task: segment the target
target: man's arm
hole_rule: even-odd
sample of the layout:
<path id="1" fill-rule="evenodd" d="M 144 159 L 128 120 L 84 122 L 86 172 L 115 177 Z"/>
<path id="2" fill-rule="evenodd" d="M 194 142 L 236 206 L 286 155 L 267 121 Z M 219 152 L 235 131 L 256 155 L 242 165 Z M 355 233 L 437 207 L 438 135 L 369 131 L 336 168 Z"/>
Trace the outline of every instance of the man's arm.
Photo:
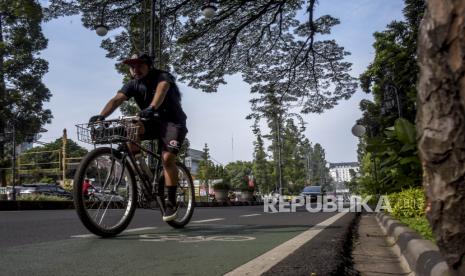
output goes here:
<path id="1" fill-rule="evenodd" d="M 103 109 L 100 114 L 102 116 L 107 117 L 113 113 L 115 109 L 119 107 L 122 103 L 128 99 L 126 95 L 124 93 L 120 92 L 118 92 L 116 96 L 115 96 L 107 103 Z"/>
<path id="2" fill-rule="evenodd" d="M 170 87 L 170 83 L 166 81 L 162 81 L 157 85 L 156 90 L 154 96 L 150 105 L 155 110 L 159 108 L 163 102 Z"/>

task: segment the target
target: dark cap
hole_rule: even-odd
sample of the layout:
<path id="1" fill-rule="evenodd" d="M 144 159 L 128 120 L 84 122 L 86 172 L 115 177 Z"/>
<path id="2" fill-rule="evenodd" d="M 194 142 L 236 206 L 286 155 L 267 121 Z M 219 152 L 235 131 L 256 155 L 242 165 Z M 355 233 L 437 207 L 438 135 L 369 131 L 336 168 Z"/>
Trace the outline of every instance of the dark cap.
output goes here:
<path id="1" fill-rule="evenodd" d="M 152 66 L 153 62 L 151 57 L 148 55 L 144 53 L 140 54 L 135 54 L 133 55 L 129 58 L 124 60 L 123 63 L 131 66 L 137 64 L 144 64 L 144 63 L 150 66 Z"/>

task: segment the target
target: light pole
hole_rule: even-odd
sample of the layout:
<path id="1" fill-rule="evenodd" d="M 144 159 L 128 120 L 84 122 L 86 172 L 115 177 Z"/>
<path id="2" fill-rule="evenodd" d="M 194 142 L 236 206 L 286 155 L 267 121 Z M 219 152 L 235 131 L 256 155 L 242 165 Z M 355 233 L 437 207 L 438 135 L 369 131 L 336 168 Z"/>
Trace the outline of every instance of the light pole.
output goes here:
<path id="1" fill-rule="evenodd" d="M 279 114 L 277 114 L 276 119 L 277 140 L 278 154 L 278 180 L 279 190 L 279 194 L 282 195 L 282 189 L 283 191 L 282 182 L 282 169 L 281 150 L 281 139 L 280 120 L 281 118 Z"/>
<path id="2" fill-rule="evenodd" d="M 12 136 L 12 186 L 13 200 L 16 200 L 16 158 L 17 160 L 16 151 L 16 128 L 17 118 L 13 118 L 13 120 L 11 120 L 11 132 L 9 132 Z M 47 132 L 47 130 L 43 128 L 40 128 L 39 132 Z"/>
<path id="3" fill-rule="evenodd" d="M 13 199 L 15 202 L 16 198 L 16 193 L 15 189 L 16 181 L 16 130 L 15 126 L 16 124 L 14 121 L 12 124 L 12 141 L 13 153 L 12 160 L 13 158 L 12 171 L 12 185 Z"/>
<path id="4" fill-rule="evenodd" d="M 400 118 L 402 117 L 401 108 L 398 91 L 396 87 L 390 84 L 385 87 L 383 95 L 383 105 L 389 110 L 393 109 L 396 105 L 397 107 L 398 117 Z"/>
<path id="5" fill-rule="evenodd" d="M 155 56 L 155 36 L 156 24 L 155 20 L 156 16 L 156 0 L 151 0 L 150 41 L 150 54 L 153 59 Z M 214 17 L 218 9 L 216 3 L 218 2 L 214 0 L 207 0 L 201 9 L 202 13 L 205 18 L 210 19 Z M 159 51 L 158 56 L 160 68 L 162 64 L 162 50 L 161 52 L 162 44 L 162 10 L 163 6 L 162 4 L 162 0 L 158 0 L 159 13 L 158 18 L 159 27 L 158 34 Z M 100 23 L 94 27 L 98 36 L 105 36 L 108 32 L 108 27 L 104 23 L 105 11 L 108 1 L 106 1 L 102 7 L 100 18 Z M 144 42 L 145 40 L 145 1 L 143 0 L 140 2 L 142 3 L 144 26 Z M 145 42 L 144 45 L 145 48 Z"/>
<path id="6" fill-rule="evenodd" d="M 108 27 L 104 24 L 104 20 L 105 10 L 108 2 L 105 2 L 102 8 L 100 18 L 100 25 L 99 23 L 96 27 L 95 25 L 95 30 L 98 36 L 105 36 L 108 32 Z"/>
<path id="7" fill-rule="evenodd" d="M 360 138 L 365 134 L 367 130 L 365 126 L 357 124 L 352 127 L 352 134 L 357 137 Z M 373 170 L 376 184 L 378 185 L 377 166 L 375 157 L 372 154 Z M 372 134 L 370 130 L 368 133 L 369 137 L 372 138 Z M 384 183 L 383 185 L 383 191 L 384 189 Z"/>

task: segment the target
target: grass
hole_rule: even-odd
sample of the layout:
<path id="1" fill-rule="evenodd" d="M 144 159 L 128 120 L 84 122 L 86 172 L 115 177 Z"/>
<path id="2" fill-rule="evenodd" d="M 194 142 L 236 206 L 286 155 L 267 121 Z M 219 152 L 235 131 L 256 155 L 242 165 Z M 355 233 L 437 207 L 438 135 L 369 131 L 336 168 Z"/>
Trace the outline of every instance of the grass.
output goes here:
<path id="1" fill-rule="evenodd" d="M 422 237 L 435 243 L 435 239 L 433 237 L 432 230 L 426 218 L 426 217 L 409 218 L 403 217 L 398 217 L 397 219 L 411 228 L 421 235 Z"/>

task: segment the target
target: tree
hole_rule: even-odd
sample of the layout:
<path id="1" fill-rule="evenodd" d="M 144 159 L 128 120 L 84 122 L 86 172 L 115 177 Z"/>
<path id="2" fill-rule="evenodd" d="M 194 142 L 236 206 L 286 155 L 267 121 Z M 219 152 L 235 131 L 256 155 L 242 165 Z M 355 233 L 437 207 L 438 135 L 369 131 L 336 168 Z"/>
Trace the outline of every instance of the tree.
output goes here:
<path id="1" fill-rule="evenodd" d="M 302 1 L 293 0 L 233 1 L 222 0 L 217 2 L 220 8 L 217 15 L 212 19 L 205 19 L 200 16 L 202 1 L 173 0 L 164 2 L 162 13 L 161 30 L 155 30 L 155 35 L 160 33 L 162 40 L 155 46 L 162 53 L 158 60 L 162 67 L 177 73 L 182 81 L 186 81 L 190 86 L 208 92 L 216 92 L 219 85 L 225 83 L 223 76 L 236 73 L 243 73 L 245 81 L 253 85 L 252 93 L 258 92 L 263 95 L 268 93 L 270 87 L 275 87 L 280 95 L 301 100 L 302 112 L 321 112 L 334 106 L 340 99 L 347 99 L 355 92 L 356 82 L 348 73 L 352 64 L 344 62 L 344 57 L 349 54 L 333 40 L 325 40 L 325 35 L 329 34 L 333 26 L 339 24 L 339 20 L 328 15 L 314 17 L 316 0 Z M 49 18 L 80 13 L 84 27 L 92 29 L 103 22 L 111 29 L 123 28 L 121 32 L 111 39 L 105 39 L 101 46 L 108 51 L 107 57 L 120 61 L 131 53 L 147 49 L 149 34 L 144 26 L 148 26 L 147 15 L 150 8 L 150 1 L 129 0 L 88 1 L 84 0 L 52 0 L 47 10 Z M 298 12 L 306 12 L 309 20 L 298 20 Z M 118 71 L 128 70 L 117 64 Z"/>
<path id="2" fill-rule="evenodd" d="M 225 167 L 226 173 L 230 182 L 233 187 L 233 188 L 240 189 L 249 189 L 248 185 L 248 181 L 251 174 L 253 170 L 253 167 L 252 162 L 242 161 L 235 161 L 237 162 L 232 162 L 227 164 Z"/>
<path id="3" fill-rule="evenodd" d="M 438 245 L 454 275 L 465 275 L 465 205 L 463 204 L 465 196 L 465 168 L 463 164 L 465 143 L 465 107 L 464 103 L 465 87 L 464 73 L 465 69 L 465 4 L 464 0 L 451 1 L 429 0 L 426 14 L 422 22 L 419 40 L 419 64 L 421 69 L 418 90 L 417 137 L 418 145 L 423 171 L 423 185 L 426 191 L 427 199 L 430 205 L 426 211 Z"/>
<path id="4" fill-rule="evenodd" d="M 304 126 L 299 127 L 296 126 L 293 119 L 287 119 L 285 128 L 283 132 L 283 173 L 286 186 L 290 193 L 298 193 L 302 191 L 305 183 L 306 173 L 305 169 L 306 157 L 301 150 L 301 143 L 305 138 L 303 135 Z"/>
<path id="5" fill-rule="evenodd" d="M 382 133 L 386 127 L 392 126 L 399 115 L 395 106 L 390 110 L 383 104 L 386 100 L 388 90 L 393 86 L 398 93 L 401 113 L 402 117 L 410 121 L 414 121 L 416 110 L 415 105 L 417 92 L 416 87 L 418 71 L 416 52 L 417 47 L 416 43 L 418 32 L 419 24 L 424 12 L 425 6 L 424 0 L 405 0 L 405 6 L 403 10 L 405 21 L 394 21 L 390 23 L 384 31 L 374 33 L 375 41 L 373 45 L 376 53 L 374 60 L 360 77 L 362 89 L 366 92 L 374 95 L 375 103 L 381 116 L 376 119 L 380 126 L 379 131 Z"/>
<path id="6" fill-rule="evenodd" d="M 41 31 L 41 24 L 43 17 L 41 6 L 35 1 L 31 0 L 20 1 L 16 0 L 9 1 L 1 0 L 0 5 L 0 136 L 5 137 L 6 133 L 14 131 L 11 124 L 15 124 L 14 128 L 17 142 L 22 142 L 28 136 L 37 133 L 42 125 L 49 122 L 52 117 L 50 110 L 43 108 L 43 102 L 48 101 L 51 95 L 49 91 L 42 82 L 42 78 L 48 70 L 48 63 L 44 60 L 37 57 L 40 51 L 46 48 L 47 42 Z M 0 139 L 0 167 L 5 167 L 10 165 L 5 152 L 5 139 Z M 0 170 L 0 181 L 2 185 L 6 185 L 4 170 Z"/>
<path id="7" fill-rule="evenodd" d="M 190 147 L 190 142 L 188 138 L 186 137 L 181 147 L 177 156 L 178 160 L 182 161 L 184 163 L 185 158 L 188 157 L 188 151 Z"/>
<path id="8" fill-rule="evenodd" d="M 320 185 L 324 189 L 328 187 L 330 183 L 330 179 L 329 170 L 327 167 L 327 162 L 325 158 L 325 151 L 323 147 L 318 143 L 316 143 L 313 148 L 310 161 L 310 168 L 312 172 L 312 177 L 311 181 L 312 185 Z"/>
<path id="9" fill-rule="evenodd" d="M 419 179 L 421 175 L 421 171 L 415 143 L 410 143 L 403 139 L 399 140 L 396 134 L 402 132 L 401 137 L 411 132 L 410 127 L 398 129 L 393 133 L 394 125 L 410 126 L 415 119 L 418 73 L 419 69 L 417 63 L 417 40 L 419 24 L 423 15 L 425 7 L 425 0 L 405 0 L 405 6 L 403 10 L 405 20 L 391 22 L 384 31 L 374 33 L 375 41 L 373 46 L 375 50 L 375 58 L 364 73 L 360 76 L 361 86 L 364 91 L 373 95 L 375 101 L 363 100 L 359 103 L 364 116 L 357 123 L 363 125 L 367 128 L 367 135 L 360 142 L 358 150 L 359 161 L 374 162 L 371 166 L 365 166 L 369 171 L 361 170 L 363 189 L 380 193 L 401 191 L 401 189 L 419 185 Z M 385 103 L 393 101 L 394 105 L 390 106 Z M 363 158 L 370 153 L 370 159 Z"/>
<path id="10" fill-rule="evenodd" d="M 261 192 L 266 194 L 271 192 L 274 188 L 274 184 L 271 178 L 271 174 L 270 165 L 267 159 L 267 155 L 264 146 L 264 142 L 261 135 L 260 130 L 256 128 L 255 130 L 256 138 L 257 139 L 254 143 L 254 154 L 253 169 L 252 169 L 256 187 Z"/>
<path id="11" fill-rule="evenodd" d="M 200 181 L 204 184 L 208 184 L 211 179 L 212 179 L 214 172 L 214 165 L 210 158 L 209 149 L 207 144 L 206 142 L 203 150 L 202 159 L 199 164 L 199 170 L 198 174 Z"/>
<path id="12" fill-rule="evenodd" d="M 63 148 L 63 139 L 59 138 L 53 142 L 40 146 L 34 147 L 24 152 L 20 157 L 22 164 L 28 164 L 23 166 L 22 169 L 29 171 L 34 171 L 31 181 L 39 181 L 42 176 L 47 174 L 41 173 L 41 171 L 49 169 L 62 168 L 61 159 L 61 152 Z M 67 158 L 80 158 L 87 154 L 87 150 L 79 145 L 71 139 L 67 139 L 66 148 L 66 152 Z M 69 178 L 73 178 L 76 168 L 67 168 L 66 175 Z M 59 179 L 57 175 L 54 179 L 55 180 Z"/>

